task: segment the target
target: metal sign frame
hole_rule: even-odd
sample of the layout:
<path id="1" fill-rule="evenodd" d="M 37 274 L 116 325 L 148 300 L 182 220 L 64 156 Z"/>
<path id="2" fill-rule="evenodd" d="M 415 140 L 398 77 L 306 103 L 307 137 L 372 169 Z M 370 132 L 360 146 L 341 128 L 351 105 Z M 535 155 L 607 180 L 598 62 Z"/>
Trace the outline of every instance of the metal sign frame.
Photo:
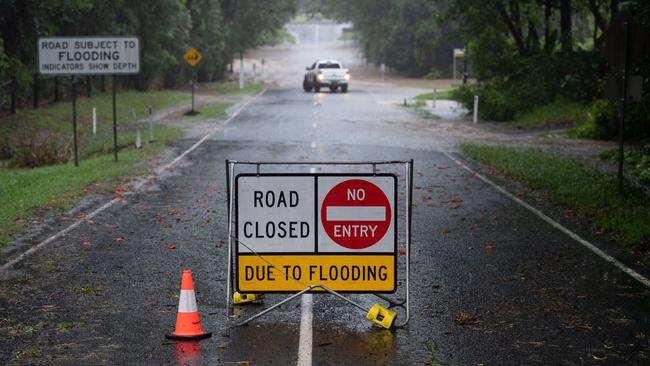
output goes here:
<path id="1" fill-rule="evenodd" d="M 278 165 L 299 166 L 317 165 L 344 166 L 367 166 L 371 168 L 370 172 L 361 174 L 366 175 L 378 175 L 377 165 L 398 165 L 403 167 L 406 183 L 404 188 L 405 194 L 405 237 L 406 241 L 405 250 L 405 282 L 404 299 L 397 299 L 378 293 L 360 292 L 375 296 L 389 303 L 389 307 L 403 307 L 405 311 L 404 321 L 394 326 L 399 328 L 404 327 L 410 321 L 410 259 L 412 212 L 413 170 L 413 160 L 377 161 L 240 161 L 227 159 L 225 163 L 227 188 L 228 236 L 226 307 L 227 316 L 230 316 L 232 308 L 231 298 L 235 288 L 233 277 L 234 262 L 237 258 L 235 244 L 247 245 L 241 242 L 233 230 L 236 226 L 234 213 L 235 173 L 235 166 L 240 165 L 256 166 L 256 173 L 252 175 L 261 175 L 262 166 Z M 335 291 L 321 284 L 306 285 L 304 289 L 296 293 L 260 312 L 236 324 L 244 325 L 305 293 L 312 292 L 316 293 L 325 292 L 333 295 L 365 312 L 368 311 L 364 307 L 343 295 L 339 291 Z M 396 197 L 395 208 L 395 235 L 397 235 L 397 207 L 400 203 Z M 334 173 L 312 173 L 302 175 L 349 175 L 345 173 L 338 174 Z M 276 267 L 271 263 L 265 260 L 263 256 L 251 250 L 254 255 L 258 255 L 270 265 Z M 399 281 L 396 274 L 395 294 L 399 287 Z M 396 183 L 396 190 L 399 190 L 399 184 Z M 395 271 L 399 273 L 396 263 Z"/>

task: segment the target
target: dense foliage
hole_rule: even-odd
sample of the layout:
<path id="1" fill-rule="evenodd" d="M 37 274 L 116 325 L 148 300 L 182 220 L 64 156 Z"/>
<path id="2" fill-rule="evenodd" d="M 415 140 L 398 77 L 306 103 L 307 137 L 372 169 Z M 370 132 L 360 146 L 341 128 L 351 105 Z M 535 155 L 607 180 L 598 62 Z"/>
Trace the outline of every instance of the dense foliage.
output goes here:
<path id="1" fill-rule="evenodd" d="M 223 77 L 228 65 L 236 55 L 258 45 L 275 33 L 293 16 L 296 7 L 295 0 L 142 0 L 138 1 L 120 0 L 107 1 L 93 0 L 0 0 L 0 107 L 7 110 L 11 90 L 16 87 L 19 100 L 25 100 L 32 95 L 34 75 L 37 70 L 36 39 L 43 36 L 124 35 L 135 35 L 141 38 L 141 72 L 136 78 L 129 78 L 123 82 L 139 89 L 146 89 L 152 86 L 173 86 L 186 80 L 191 72 L 180 56 L 190 46 L 198 48 L 205 57 L 198 68 L 199 80 L 217 80 Z M 42 95 L 52 95 L 54 85 L 51 77 L 39 82 Z"/>
<path id="2" fill-rule="evenodd" d="M 428 75 L 449 77 L 452 72 L 452 50 L 462 46 L 461 36 L 455 21 L 446 16 L 448 1 L 414 0 L 313 0 L 310 10 L 323 12 L 328 16 L 341 20 L 353 22 L 362 50 L 367 60 L 378 65 L 383 63 L 396 70 L 412 76 L 423 76 Z"/>
<path id="3" fill-rule="evenodd" d="M 640 0 L 623 2 L 616 0 L 433 0 L 313 0 L 311 9 L 353 23 L 366 58 L 376 64 L 384 63 L 399 72 L 409 75 L 422 76 L 430 75 L 450 77 L 453 48 L 465 47 L 470 66 L 471 77 L 478 80 L 477 84 L 461 88 L 454 96 L 472 107 L 474 95 L 479 94 L 481 101 L 480 113 L 482 118 L 496 121 L 510 120 L 537 107 L 552 104 L 558 99 L 588 103 L 593 100 L 604 98 L 605 80 L 608 73 L 620 72 L 620 66 L 607 64 L 605 53 L 622 54 L 622 30 L 612 37 L 612 28 L 622 29 L 622 16 L 626 14 L 640 29 L 634 37 L 641 38 L 650 34 L 650 2 Z M 647 92 L 643 101 L 631 104 L 629 136 L 641 137 L 650 135 L 647 116 L 650 111 L 650 99 Z M 610 126 L 616 126 L 618 114 L 603 113 L 602 103 L 593 106 L 600 117 L 587 121 L 589 116 L 581 116 L 585 123 L 602 123 L 589 128 L 599 133 L 590 137 L 609 138 L 617 131 Z M 650 58 L 648 40 L 634 39 L 632 43 L 633 52 L 641 53 L 641 60 L 632 67 L 631 74 L 642 74 L 646 85 L 650 75 Z"/>

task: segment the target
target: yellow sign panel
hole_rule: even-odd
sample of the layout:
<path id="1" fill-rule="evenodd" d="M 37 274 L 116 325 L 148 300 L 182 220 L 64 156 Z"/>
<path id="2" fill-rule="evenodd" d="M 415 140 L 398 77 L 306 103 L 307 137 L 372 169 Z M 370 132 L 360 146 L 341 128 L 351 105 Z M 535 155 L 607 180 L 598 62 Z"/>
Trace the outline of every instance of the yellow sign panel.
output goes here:
<path id="1" fill-rule="evenodd" d="M 250 254 L 239 254 L 238 259 L 237 288 L 238 292 L 298 292 L 311 285 L 320 284 L 338 292 L 390 293 L 396 290 L 396 277 L 395 258 L 392 254 L 386 255 L 345 255 L 339 254 L 329 255 L 322 253 L 311 255 L 294 255 L 286 253 L 279 255 L 262 255 L 262 257 Z"/>
<path id="2" fill-rule="evenodd" d="M 191 47 L 184 53 L 183 57 L 191 66 L 195 66 L 201 61 L 203 57 L 201 53 L 195 48 Z"/>

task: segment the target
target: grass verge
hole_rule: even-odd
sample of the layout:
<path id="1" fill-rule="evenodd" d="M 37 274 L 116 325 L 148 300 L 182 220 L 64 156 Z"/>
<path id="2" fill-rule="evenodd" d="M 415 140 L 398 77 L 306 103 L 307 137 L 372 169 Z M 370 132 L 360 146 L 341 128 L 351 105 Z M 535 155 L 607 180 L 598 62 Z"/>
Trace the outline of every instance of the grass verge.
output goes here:
<path id="1" fill-rule="evenodd" d="M 226 110 L 234 104 L 229 102 L 220 103 L 212 104 L 201 107 L 198 109 L 200 113 L 195 115 L 183 115 L 183 119 L 192 121 L 201 120 L 221 118 L 225 117 L 227 115 Z"/>
<path id="2" fill-rule="evenodd" d="M 569 208 L 593 220 L 595 230 L 612 233 L 629 251 L 648 250 L 650 246 L 650 205 L 643 191 L 626 181 L 620 190 L 616 175 L 599 172 L 588 168 L 576 160 L 560 158 L 536 149 L 523 149 L 472 144 L 463 144 L 459 147 L 464 154 L 483 163 L 490 165 L 512 177 L 522 181 L 528 188 L 544 190 L 550 192 L 555 203 Z"/>
<path id="3" fill-rule="evenodd" d="M 17 115 L 8 117 L 0 121 L 0 159 L 7 159 L 11 166 L 24 167 L 33 167 L 61 163 L 72 159 L 72 148 L 71 103 L 62 102 L 47 107 L 21 110 Z M 148 132 L 148 123 L 149 109 L 156 111 L 168 108 L 190 99 L 188 93 L 175 91 L 150 91 L 146 92 L 131 91 L 117 93 L 117 117 L 118 145 L 124 147 L 135 142 L 136 131 L 139 127 L 144 139 Z M 112 108 L 112 96 L 107 94 L 97 94 L 91 98 L 79 98 L 77 104 L 77 122 L 79 154 L 82 159 L 110 152 L 113 145 Z M 93 135 L 92 111 L 96 107 L 97 125 L 97 133 Z"/>
<path id="4" fill-rule="evenodd" d="M 532 111 L 525 113 L 516 115 L 514 121 L 509 124 L 515 128 L 524 129 L 550 127 L 560 126 L 572 124 L 577 120 L 586 115 L 590 111 L 590 106 L 580 102 L 570 101 L 559 99 L 550 104 L 534 108 Z"/>
<path id="5" fill-rule="evenodd" d="M 116 107 L 118 125 L 133 122 L 137 119 L 147 118 L 150 106 L 155 111 L 167 108 L 184 101 L 190 101 L 188 92 L 164 91 L 149 91 L 145 92 L 129 91 L 118 93 L 116 97 Z M 71 102 L 62 102 L 43 108 L 22 110 L 15 118 L 19 119 L 22 124 L 40 128 L 45 128 L 51 131 L 72 132 L 71 121 Z M 92 129 L 92 109 L 96 108 L 98 125 L 112 124 L 112 98 L 110 94 L 98 94 L 91 98 L 78 98 L 77 103 L 78 129 Z M 135 112 L 135 119 L 132 113 Z"/>
<path id="6" fill-rule="evenodd" d="M 443 90 L 437 91 L 436 95 L 436 99 L 439 100 L 453 100 L 452 93 L 453 89 L 447 89 Z M 432 100 L 433 98 L 433 92 L 428 92 L 430 93 L 425 93 L 417 95 L 415 98 L 417 101 L 421 101 L 424 102 L 428 100 Z"/>
<path id="7" fill-rule="evenodd" d="M 114 162 L 111 154 L 102 155 L 83 160 L 77 169 L 72 163 L 42 167 L 31 169 L 18 169 L 0 168 L 0 230 L 0 245 L 7 245 L 10 235 L 20 230 L 35 208 L 40 207 L 59 209 L 68 209 L 85 195 L 84 188 L 92 184 L 103 185 L 106 190 L 112 189 L 111 182 L 133 174 L 144 174 L 150 172 L 143 162 L 154 157 L 164 149 L 166 143 L 182 136 L 183 132 L 179 129 L 165 126 L 157 126 L 156 131 L 157 142 L 150 144 L 144 143 L 142 150 L 128 149 L 120 151 L 118 163 Z"/>
<path id="8" fill-rule="evenodd" d="M 239 89 L 238 83 L 231 83 L 215 82 L 213 83 L 202 83 L 198 85 L 200 90 L 212 91 L 216 92 L 220 94 L 228 94 L 232 95 L 257 93 L 263 89 L 263 85 L 260 83 L 251 83 L 245 84 L 243 88 Z"/>

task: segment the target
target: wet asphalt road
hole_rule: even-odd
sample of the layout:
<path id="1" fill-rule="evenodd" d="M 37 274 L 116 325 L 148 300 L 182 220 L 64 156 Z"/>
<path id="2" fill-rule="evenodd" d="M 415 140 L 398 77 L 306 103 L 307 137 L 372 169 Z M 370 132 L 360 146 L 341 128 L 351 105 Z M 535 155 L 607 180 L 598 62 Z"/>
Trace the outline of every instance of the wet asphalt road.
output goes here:
<path id="1" fill-rule="evenodd" d="M 382 90 L 371 93 L 358 87 L 348 94 L 305 93 L 295 88 L 274 88 L 257 98 L 222 130 L 186 157 L 173 171 L 142 192 L 128 196 L 124 202 L 109 209 L 33 257 L 21 263 L 13 280 L 3 283 L 3 332 L 1 361 L 15 360 L 42 363 L 174 364 L 179 363 L 226 364 L 245 360 L 257 364 L 296 364 L 301 301 L 294 302 L 245 327 L 232 327 L 238 318 L 227 319 L 225 311 L 226 221 L 224 160 L 374 160 L 415 159 L 413 223 L 412 318 L 406 329 L 382 330 L 368 322 L 360 311 L 328 295 L 314 295 L 313 356 L 314 365 L 399 365 L 422 364 L 432 357 L 456 365 L 551 364 L 647 364 L 650 297 L 648 290 L 454 164 L 435 148 L 435 136 L 420 135 L 407 121 L 408 111 L 375 102 Z M 163 339 L 174 325 L 180 269 L 192 268 L 204 327 L 214 333 L 213 338 L 194 345 L 178 344 Z M 263 304 L 235 309 L 236 316 L 247 316 L 282 298 L 269 295 Z M 354 299 L 369 307 L 376 301 L 369 296 L 354 295 Z M 180 152 L 196 141 L 188 138 L 174 144 Z M 404 243 L 403 226 L 399 229 L 399 242 Z"/>
<path id="2" fill-rule="evenodd" d="M 288 365 L 297 364 L 301 307 L 299 299 L 246 326 L 236 327 L 234 323 L 284 298 L 270 294 L 262 304 L 236 307 L 232 318 L 226 316 L 225 303 L 227 223 L 224 160 L 415 160 L 411 300 L 411 320 L 406 328 L 387 331 L 365 320 L 365 314 L 330 295 L 314 294 L 312 359 L 314 365 L 418 365 L 437 360 L 456 365 L 642 365 L 650 363 L 650 291 L 461 168 L 439 151 L 452 148 L 443 137 L 421 131 L 425 121 L 389 102 L 401 98 L 396 90 L 369 83 L 352 83 L 349 94 L 303 93 L 296 85 L 275 87 L 255 99 L 236 117 L 162 177 L 82 225 L 5 274 L 0 300 L 0 363 L 35 364 L 256 364 Z M 199 343 L 176 343 L 163 339 L 174 327 L 181 269 L 192 268 L 203 327 L 215 335 Z M 173 144 L 175 156 L 194 144 L 198 138 L 185 138 Z M 352 295 L 367 308 L 377 301 L 370 296 Z M 579 233 L 597 241 L 580 224 L 566 223 Z M 293 172 L 310 172 L 308 166 L 286 168 Z M 404 226 L 399 225 L 399 244 L 404 246 Z M 401 174 L 399 200 L 403 199 L 404 178 Z M 403 276 L 396 297 L 403 297 Z M 397 166 L 381 172 L 401 172 Z M 397 217 L 405 217 L 402 202 Z M 317 172 L 333 171 L 329 167 L 319 167 Z M 399 260 L 400 271 L 405 263 L 403 255 Z M 405 309 L 396 308 L 402 318 Z"/>

